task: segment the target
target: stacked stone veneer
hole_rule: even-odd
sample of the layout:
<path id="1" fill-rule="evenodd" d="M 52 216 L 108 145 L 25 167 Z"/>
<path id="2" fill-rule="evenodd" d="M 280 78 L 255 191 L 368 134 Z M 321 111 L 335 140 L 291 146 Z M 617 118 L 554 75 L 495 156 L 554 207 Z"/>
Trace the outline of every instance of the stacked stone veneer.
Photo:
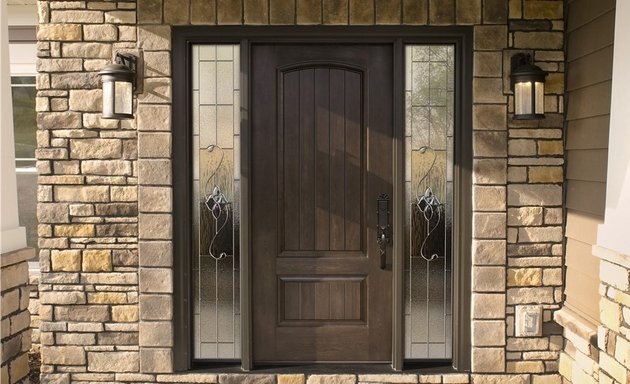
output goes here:
<path id="1" fill-rule="evenodd" d="M 565 310 L 557 314 L 558 320 L 564 327 L 564 334 L 566 338 L 566 345 L 560 357 L 560 372 L 566 382 L 590 384 L 592 383 L 623 384 L 630 382 L 630 255 L 626 255 L 598 246 L 593 246 L 593 254 L 600 259 L 600 324 L 593 324 L 586 321 L 580 316 Z"/>
<path id="2" fill-rule="evenodd" d="M 0 272 L 1 280 L 0 288 L 1 292 L 1 333 L 2 353 L 0 382 L 4 384 L 28 383 L 29 364 L 28 353 L 31 346 L 30 316 L 29 311 L 28 260 L 33 258 L 33 249 L 25 249 L 0 255 L 1 268 Z"/>
<path id="3" fill-rule="evenodd" d="M 394 24 L 445 26 L 470 25 L 474 32 L 473 124 L 473 192 L 472 349 L 472 382 L 558 383 L 557 360 L 563 337 L 550 320 L 562 301 L 562 216 L 563 145 L 562 141 L 564 77 L 563 32 L 563 1 L 495 0 L 269 0 L 140 0 L 136 1 L 39 1 L 38 59 L 38 108 L 39 229 L 41 254 L 40 307 L 43 382 L 120 381 L 239 381 L 239 376 L 168 376 L 173 369 L 172 304 L 172 226 L 189 224 L 172 222 L 171 155 L 171 25 L 277 24 L 304 25 L 332 24 L 355 25 Z M 140 93 L 137 98 L 136 119 L 121 122 L 100 119 L 101 95 L 97 73 L 119 50 L 142 56 Z M 549 72 L 545 99 L 547 118 L 541 121 L 515 122 L 510 116 L 512 100 L 509 84 L 509 59 L 516 52 L 532 53 L 537 64 Z M 544 306 L 545 327 L 542 337 L 516 338 L 513 328 L 516 305 L 531 304 Z M 471 380 L 468 375 L 420 377 L 413 375 L 401 380 L 457 383 Z M 381 382 L 393 379 L 345 376 L 341 382 Z M 288 382 L 272 376 L 255 376 L 262 382 Z M 311 376 L 309 382 L 325 382 L 323 378 Z"/>

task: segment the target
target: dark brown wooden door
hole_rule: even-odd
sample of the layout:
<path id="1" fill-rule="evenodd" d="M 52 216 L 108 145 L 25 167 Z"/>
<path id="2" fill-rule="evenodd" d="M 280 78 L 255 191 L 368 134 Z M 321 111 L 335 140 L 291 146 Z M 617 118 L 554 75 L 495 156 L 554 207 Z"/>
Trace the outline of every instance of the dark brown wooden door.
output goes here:
<path id="1" fill-rule="evenodd" d="M 381 268 L 380 252 L 376 240 L 376 202 L 380 194 L 392 195 L 392 113 L 393 51 L 390 45 L 279 45 L 253 45 L 251 53 L 252 135 L 252 251 L 253 355 L 255 363 L 304 362 L 385 362 L 391 360 L 392 286 L 391 255 L 385 269 Z"/>

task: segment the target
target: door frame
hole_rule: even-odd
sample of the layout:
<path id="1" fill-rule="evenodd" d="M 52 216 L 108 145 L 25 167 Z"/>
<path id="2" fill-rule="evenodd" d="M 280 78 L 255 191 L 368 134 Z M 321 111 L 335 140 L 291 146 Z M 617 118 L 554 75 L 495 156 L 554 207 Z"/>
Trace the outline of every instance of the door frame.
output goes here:
<path id="1" fill-rule="evenodd" d="M 192 110 L 191 86 L 191 45 L 196 44 L 240 44 L 241 90 L 241 190 L 240 264 L 241 368 L 246 371 L 252 370 L 251 277 L 250 155 L 249 112 L 250 99 L 249 82 L 251 45 L 258 43 L 388 43 L 393 45 L 394 85 L 393 196 L 392 200 L 393 244 L 392 366 L 393 370 L 402 370 L 404 363 L 403 241 L 404 219 L 404 135 L 405 125 L 404 80 L 405 73 L 404 44 L 453 44 L 455 48 L 455 129 L 454 173 L 453 268 L 453 367 L 459 371 L 469 371 L 471 350 L 470 326 L 472 321 L 470 308 L 471 292 L 470 284 L 472 227 L 472 79 L 473 28 L 466 26 L 430 27 L 426 26 L 183 26 L 172 28 L 172 169 L 173 195 L 179 197 L 173 201 L 173 256 L 173 273 L 173 333 L 174 339 L 173 364 L 175 371 L 187 371 L 193 367 L 192 350 L 193 345 L 191 263 L 191 226 L 192 214 L 192 159 L 190 155 Z"/>

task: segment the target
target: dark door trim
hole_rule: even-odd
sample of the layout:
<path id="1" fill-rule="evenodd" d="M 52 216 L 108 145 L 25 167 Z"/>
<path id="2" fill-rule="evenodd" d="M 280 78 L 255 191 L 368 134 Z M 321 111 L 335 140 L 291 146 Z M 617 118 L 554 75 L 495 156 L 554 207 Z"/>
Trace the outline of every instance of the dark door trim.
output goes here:
<path id="1" fill-rule="evenodd" d="M 190 73 L 191 44 L 213 44 L 222 43 L 241 44 L 241 237 L 240 241 L 241 257 L 241 365 L 244 371 L 252 369 L 251 327 L 250 214 L 250 155 L 248 75 L 250 71 L 249 54 L 251 44 L 262 42 L 322 43 L 331 42 L 374 43 L 391 43 L 394 47 L 394 154 L 394 243 L 393 285 L 393 345 L 392 368 L 402 370 L 404 361 L 403 322 L 403 265 L 401 257 L 403 248 L 404 202 L 403 174 L 404 170 L 404 102 L 403 97 L 404 75 L 404 43 L 455 44 L 456 57 L 455 120 L 456 131 L 454 177 L 455 181 L 453 231 L 456 235 L 453 248 L 454 260 L 453 273 L 454 293 L 453 366 L 460 371 L 469 371 L 471 347 L 470 336 L 470 282 L 472 227 L 471 177 L 472 161 L 472 27 L 456 26 L 443 27 L 403 26 L 184 26 L 172 28 L 172 71 L 173 75 L 172 138 L 173 195 L 179 197 L 173 202 L 174 324 L 174 370 L 187 371 L 192 367 L 192 348 L 190 258 L 191 231 L 187 224 L 191 219 L 192 168 L 190 150 L 191 139 L 189 129 L 191 120 Z"/>

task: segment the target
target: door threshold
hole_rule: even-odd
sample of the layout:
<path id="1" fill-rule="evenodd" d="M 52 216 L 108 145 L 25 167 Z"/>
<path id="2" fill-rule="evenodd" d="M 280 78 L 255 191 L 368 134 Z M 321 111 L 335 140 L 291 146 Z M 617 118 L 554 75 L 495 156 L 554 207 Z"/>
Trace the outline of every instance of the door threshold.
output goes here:
<path id="1" fill-rule="evenodd" d="M 316 363 L 294 364 L 263 364 L 257 365 L 248 373 L 257 374 L 369 374 L 395 374 L 400 373 L 433 374 L 462 373 L 452 368 L 452 361 L 428 361 L 424 362 L 413 362 L 405 365 L 402 371 L 397 371 L 392 368 L 390 363 Z M 243 373 L 239 363 L 214 365 L 213 363 L 196 363 L 193 369 L 195 373 Z"/>

